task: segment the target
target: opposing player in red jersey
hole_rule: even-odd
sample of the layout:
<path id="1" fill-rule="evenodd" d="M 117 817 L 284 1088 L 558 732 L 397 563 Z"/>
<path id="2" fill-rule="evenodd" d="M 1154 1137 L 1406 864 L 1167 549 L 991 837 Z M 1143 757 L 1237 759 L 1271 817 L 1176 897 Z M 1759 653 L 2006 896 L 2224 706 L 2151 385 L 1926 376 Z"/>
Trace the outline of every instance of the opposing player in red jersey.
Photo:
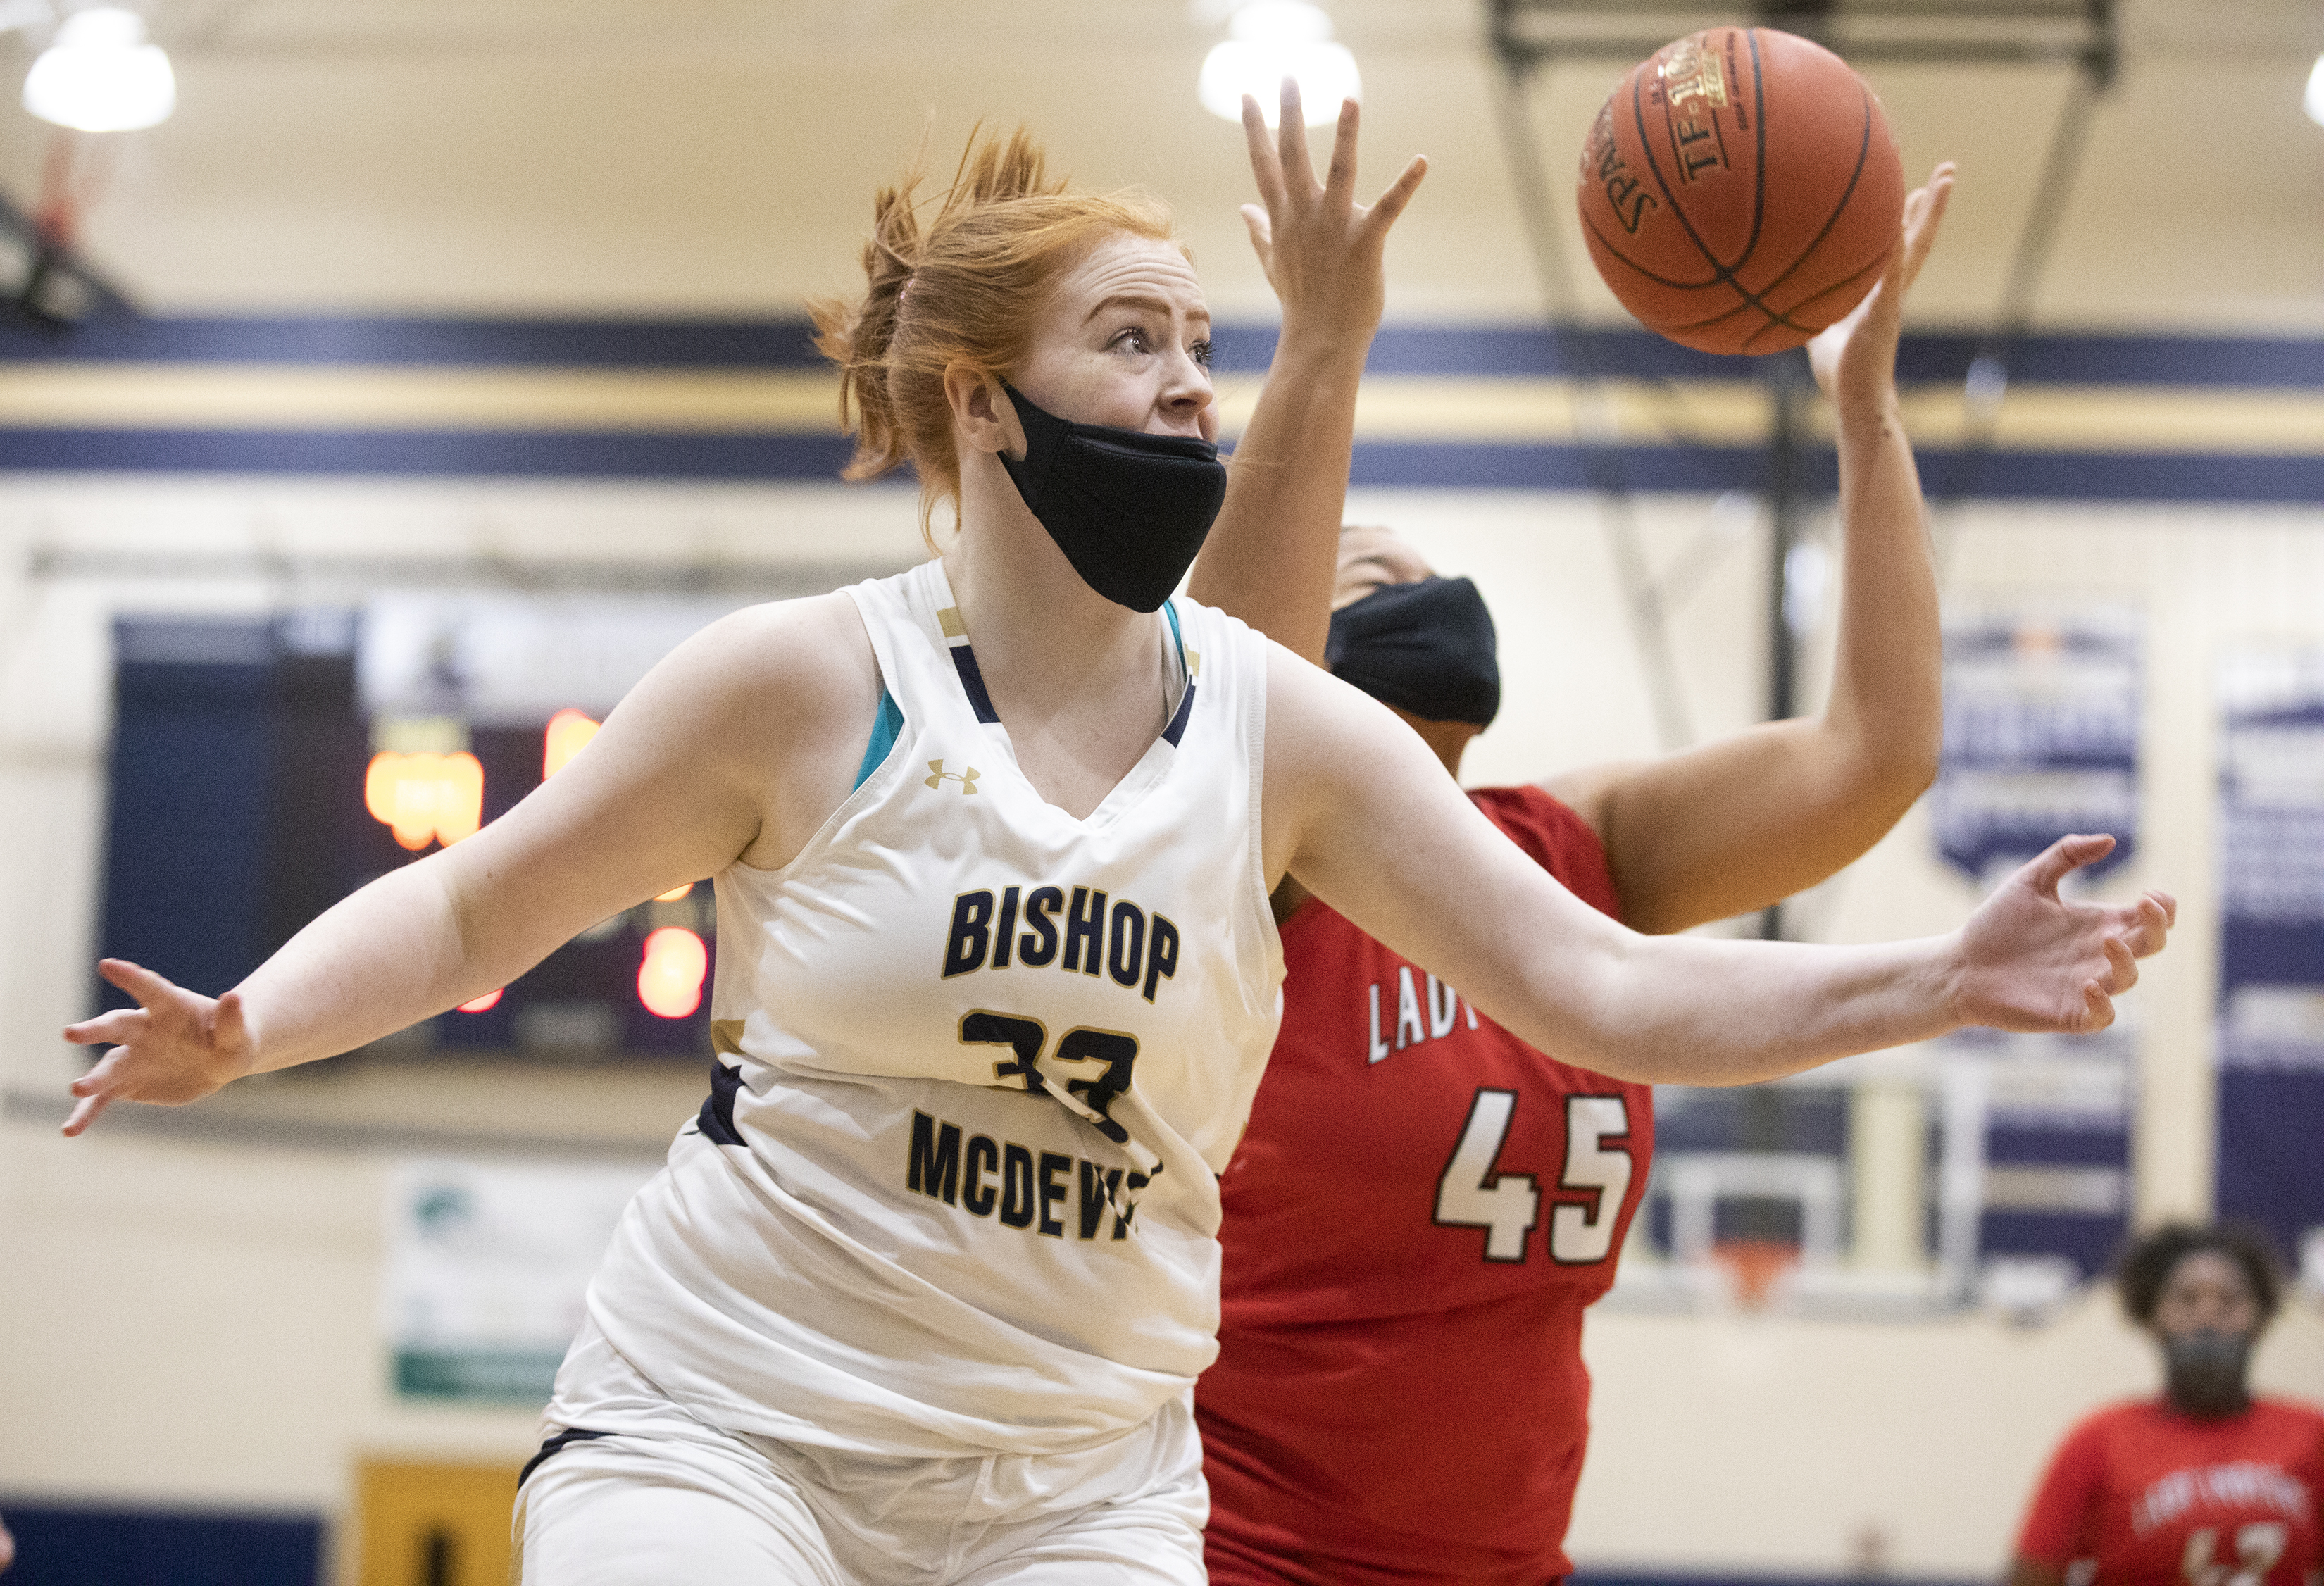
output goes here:
<path id="1" fill-rule="evenodd" d="M 1283 1026 L 1240 1148 L 1225 1175 L 1222 1353 L 1196 1391 L 1213 1503 L 1206 1553 L 1220 1586 L 1543 1585 L 1567 1573 L 1562 1545 L 1586 1443 L 1589 1379 L 1579 1350 L 1583 1308 L 1606 1290 L 1647 1176 L 1652 1090 L 1562 1065 L 1502 1030 L 1460 996 L 1288 883 L 1276 897 L 1286 963 Z M 1932 777 L 1941 735 L 1939 608 L 1916 475 L 1892 375 L 1904 294 L 1932 242 L 1952 180 L 1942 166 L 1909 204 L 1898 249 L 1873 298 L 1811 348 L 1817 378 L 1838 409 L 1845 566 L 1836 678 L 1821 716 L 1770 724 L 1649 763 L 1604 766 L 1471 797 L 1503 831 L 1579 896 L 1641 931 L 1666 932 L 1758 908 L 1821 880 L 1877 841 Z M 1215 534 L 1197 565 L 1193 590 L 1393 705 L 1453 772 L 1499 696 L 1491 620 L 1469 581 L 1432 578 L 1417 555 L 1383 530 L 1330 536 Z M 1329 252 L 1305 244 L 1353 173 L 1315 183 L 1301 138 L 1268 139 L 1248 109 L 1245 121 L 1266 207 L 1245 211 L 1290 324 L 1295 304 L 1358 299 L 1303 274 Z M 1296 392 L 1275 370 L 1261 410 L 1315 438 L 1351 430 L 1354 383 L 1379 309 L 1352 326 L 1335 381 L 1307 368 Z M 1298 472 L 1312 490 L 1322 469 L 1312 455 Z M 1277 522 L 1312 525 L 1314 512 L 1285 511 Z"/>
<path id="2" fill-rule="evenodd" d="M 2118 1278 L 2126 1313 L 2155 1338 L 2164 1358 L 2167 1383 L 2160 1398 L 2123 1403 L 2095 1414 L 2076 1426 L 2054 1455 L 2021 1534 L 2010 1586 L 2061 1586 L 2070 1563 L 2090 1561 L 2094 1586 L 2316 1586 L 2323 1579 L 2319 1508 L 2324 1504 L 2324 1412 L 2314 1406 L 2251 1397 L 2246 1378 L 2251 1348 L 2278 1306 L 2279 1281 L 2272 1253 L 2261 1238 L 2236 1231 L 2172 1225 L 2146 1236 L 2125 1258 Z"/>

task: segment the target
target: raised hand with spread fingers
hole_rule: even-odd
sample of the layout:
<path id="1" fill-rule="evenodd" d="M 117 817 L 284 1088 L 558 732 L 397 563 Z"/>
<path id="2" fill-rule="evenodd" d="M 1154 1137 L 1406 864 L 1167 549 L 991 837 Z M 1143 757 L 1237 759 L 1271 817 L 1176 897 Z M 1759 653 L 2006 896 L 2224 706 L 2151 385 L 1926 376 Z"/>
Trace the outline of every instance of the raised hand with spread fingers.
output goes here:
<path id="1" fill-rule="evenodd" d="M 1259 202 L 1241 207 L 1254 248 L 1282 307 L 1282 328 L 1263 392 L 1235 450 L 1226 503 L 1194 568 L 1188 591 L 1195 599 L 1229 610 L 1289 649 L 1321 663 L 1329 613 L 1313 592 L 1331 588 L 1351 454 L 1357 389 L 1384 304 L 1383 254 L 1388 233 L 1419 186 L 1428 164 L 1416 155 L 1370 207 L 1354 201 L 1360 111 L 1353 99 L 1342 105 L 1328 168 L 1319 181 L 1310 156 L 1297 85 L 1285 79 L 1278 129 L 1270 134 L 1256 100 L 1243 99 L 1243 127 Z"/>

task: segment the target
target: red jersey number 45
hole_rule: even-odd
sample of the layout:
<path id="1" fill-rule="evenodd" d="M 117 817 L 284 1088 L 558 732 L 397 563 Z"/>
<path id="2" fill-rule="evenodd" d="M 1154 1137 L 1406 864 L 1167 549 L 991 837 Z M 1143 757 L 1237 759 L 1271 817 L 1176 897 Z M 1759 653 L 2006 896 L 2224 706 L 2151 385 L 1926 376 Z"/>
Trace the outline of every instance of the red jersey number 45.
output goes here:
<path id="1" fill-rule="evenodd" d="M 1498 1161 L 1514 1119 L 1517 1092 L 1480 1087 L 1438 1185 L 1433 1221 L 1439 1226 L 1469 1226 L 1485 1229 L 1483 1259 L 1513 1264 L 1526 1260 L 1530 1233 L 1538 1222 L 1541 1198 L 1535 1175 L 1501 1172 Z M 1592 1193 L 1595 1203 L 1561 1203 L 1552 1207 L 1549 1242 L 1550 1258 L 1561 1265 L 1592 1265 L 1608 1258 L 1634 1169 L 1627 1145 L 1607 1146 L 1606 1141 L 1628 1137 L 1628 1102 L 1623 1096 L 1563 1096 L 1567 1138 L 1559 1189 Z"/>

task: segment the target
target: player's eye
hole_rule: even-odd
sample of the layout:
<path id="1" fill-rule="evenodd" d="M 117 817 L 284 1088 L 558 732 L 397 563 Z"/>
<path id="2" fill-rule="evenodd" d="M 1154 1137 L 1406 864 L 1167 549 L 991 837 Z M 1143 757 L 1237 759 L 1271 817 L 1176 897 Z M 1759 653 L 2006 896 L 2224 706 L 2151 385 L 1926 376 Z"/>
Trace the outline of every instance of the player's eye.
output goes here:
<path id="1" fill-rule="evenodd" d="M 1213 366 L 1213 343 L 1206 339 L 1193 343 L 1188 349 L 1190 357 L 1199 366 L 1206 370 Z"/>
<path id="2" fill-rule="evenodd" d="M 1113 350 L 1141 354 L 1151 352 L 1151 344 L 1143 327 L 1131 327 L 1118 333 L 1108 345 Z"/>

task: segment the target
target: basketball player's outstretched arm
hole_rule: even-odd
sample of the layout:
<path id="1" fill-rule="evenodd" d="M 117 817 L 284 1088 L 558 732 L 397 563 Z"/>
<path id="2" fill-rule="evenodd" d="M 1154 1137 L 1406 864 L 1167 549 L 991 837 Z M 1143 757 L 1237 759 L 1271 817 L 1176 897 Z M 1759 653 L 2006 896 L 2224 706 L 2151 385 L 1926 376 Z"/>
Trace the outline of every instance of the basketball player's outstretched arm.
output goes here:
<path id="1" fill-rule="evenodd" d="M 2136 959 L 2163 947 L 2175 905 L 2154 892 L 2126 907 L 2080 906 L 2060 899 L 2059 880 L 2111 849 L 2109 837 L 2069 837 L 2019 871 L 1950 936 L 1866 947 L 1639 936 L 1577 900 L 1490 824 L 1458 789 L 1425 743 L 1384 707 L 1279 648 L 1270 655 L 1262 834 L 1270 885 L 1286 872 L 1372 936 L 1453 986 L 1522 1039 L 1564 1062 L 1634 1082 L 1732 1084 L 1780 1077 L 1843 1056 L 1931 1037 L 1967 1023 L 2018 1030 L 2089 1031 L 2112 1021 L 2111 998 L 2136 982 Z"/>
<path id="2" fill-rule="evenodd" d="M 1651 761 L 1593 767 L 1545 783 L 1601 836 L 1627 923 L 1646 933 L 1671 932 L 1765 907 L 1824 880 L 1882 837 L 1934 778 L 1941 739 L 1941 642 L 1938 595 L 1917 473 L 1898 404 L 1894 372 L 1905 297 L 1934 241 L 1954 182 L 1950 162 L 1907 198 L 1900 236 L 1881 281 L 1859 307 L 1810 343 L 1811 366 L 1836 412 L 1842 542 L 1840 612 L 1831 693 L 1821 715 L 1768 724 Z"/>
<path id="3" fill-rule="evenodd" d="M 463 842 L 390 872 L 318 917 L 237 987 L 212 999 L 124 961 L 104 960 L 99 972 L 139 1002 L 67 1028 L 68 1040 L 113 1048 L 71 1087 L 78 1101 L 64 1132 L 78 1135 L 112 1102 L 190 1102 L 247 1074 L 282 1068 L 351 1049 L 504 985 L 579 931 L 661 891 L 720 871 L 739 856 L 767 868 L 784 863 L 840 802 L 880 694 L 869 643 L 846 596 L 836 595 L 736 613 L 688 641 L 636 686 L 583 752 L 514 808 Z"/>
<path id="4" fill-rule="evenodd" d="M 1260 204 L 1242 207 L 1254 247 L 1282 306 L 1282 329 L 1261 396 L 1232 456 L 1227 499 L 1189 581 L 1193 598 L 1231 613 L 1314 662 L 1323 658 L 1341 519 L 1351 463 L 1356 396 L 1367 352 L 1383 311 L 1382 253 L 1387 235 L 1426 171 L 1425 160 L 1416 157 L 1370 207 L 1354 202 L 1359 111 L 1352 99 L 1342 106 L 1329 171 L 1319 184 L 1312 166 L 1296 82 L 1285 80 L 1279 131 L 1270 136 L 1254 100 L 1244 98 L 1243 122 Z"/>

